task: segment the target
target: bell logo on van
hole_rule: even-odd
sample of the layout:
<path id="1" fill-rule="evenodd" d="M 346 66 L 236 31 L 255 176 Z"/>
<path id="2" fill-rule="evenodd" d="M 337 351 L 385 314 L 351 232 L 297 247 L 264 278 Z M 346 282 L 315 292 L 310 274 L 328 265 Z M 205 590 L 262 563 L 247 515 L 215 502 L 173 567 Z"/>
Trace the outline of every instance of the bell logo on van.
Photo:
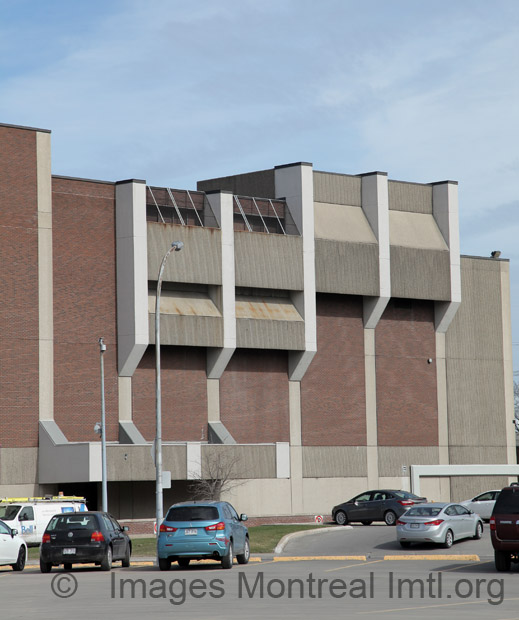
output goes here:
<path id="1" fill-rule="evenodd" d="M 66 506 L 61 508 L 62 513 L 74 512 L 74 509 L 75 508 Z"/>

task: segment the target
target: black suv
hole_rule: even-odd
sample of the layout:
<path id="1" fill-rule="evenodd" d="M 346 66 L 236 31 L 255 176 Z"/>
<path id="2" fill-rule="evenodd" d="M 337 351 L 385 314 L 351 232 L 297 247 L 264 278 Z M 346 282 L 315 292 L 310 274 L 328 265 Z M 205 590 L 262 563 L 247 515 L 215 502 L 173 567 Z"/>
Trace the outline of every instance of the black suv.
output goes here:
<path id="1" fill-rule="evenodd" d="M 512 562 L 519 563 L 519 483 L 513 483 L 511 486 L 503 488 L 495 504 L 490 521 L 491 538 L 495 556 L 495 566 L 498 571 L 509 571 Z"/>

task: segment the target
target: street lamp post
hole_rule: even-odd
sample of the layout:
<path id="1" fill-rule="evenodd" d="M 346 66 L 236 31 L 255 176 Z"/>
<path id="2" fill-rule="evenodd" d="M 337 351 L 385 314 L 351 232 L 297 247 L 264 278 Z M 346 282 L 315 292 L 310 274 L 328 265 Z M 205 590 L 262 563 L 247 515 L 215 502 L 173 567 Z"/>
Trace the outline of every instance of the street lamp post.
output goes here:
<path id="1" fill-rule="evenodd" d="M 105 402 L 104 377 L 104 354 L 106 350 L 106 346 L 103 341 L 102 337 L 98 339 L 100 350 L 101 389 L 101 426 L 100 430 L 102 449 L 102 510 L 106 513 L 108 509 L 107 498 L 107 475 L 106 452 L 106 425 Z"/>
<path id="2" fill-rule="evenodd" d="M 155 337 L 156 359 L 156 426 L 155 449 L 156 485 L 156 533 L 158 537 L 163 515 L 163 497 L 162 474 L 162 427 L 161 404 L 160 340 L 160 298 L 163 274 L 166 262 L 169 256 L 172 251 L 180 251 L 183 247 L 183 242 L 179 241 L 175 241 L 163 257 L 159 270 L 157 284 L 155 311 Z"/>

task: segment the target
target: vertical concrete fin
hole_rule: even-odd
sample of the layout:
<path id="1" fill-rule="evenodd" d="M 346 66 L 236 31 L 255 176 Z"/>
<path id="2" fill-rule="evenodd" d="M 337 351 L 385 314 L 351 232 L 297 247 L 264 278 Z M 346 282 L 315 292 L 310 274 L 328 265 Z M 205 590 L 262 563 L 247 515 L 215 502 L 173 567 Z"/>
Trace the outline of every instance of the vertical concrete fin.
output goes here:
<path id="1" fill-rule="evenodd" d="M 389 212 L 388 178 L 386 172 L 375 172 L 362 175 L 361 185 L 362 209 L 373 231 L 378 242 L 379 268 L 379 297 L 364 297 L 363 302 L 364 328 L 369 329 L 374 329 L 378 323 L 389 301 L 391 294 L 390 263 Z"/>
<path id="2" fill-rule="evenodd" d="M 117 267 L 117 318 L 118 340 L 118 364 L 119 376 L 132 377 L 149 343 L 148 308 L 147 236 L 146 217 L 146 181 L 128 180 L 116 183 L 116 245 Z"/>
<path id="3" fill-rule="evenodd" d="M 450 262 L 450 301 L 435 301 L 435 327 L 437 332 L 445 333 L 450 325 L 461 303 L 461 272 L 458 205 L 458 183 L 451 180 L 432 184 L 433 208 L 433 216 L 449 248 Z"/>
<path id="4" fill-rule="evenodd" d="M 305 321 L 305 350 L 289 352 L 289 380 L 294 381 L 301 381 L 305 374 L 317 350 L 316 322 L 315 246 L 314 229 L 314 211 L 313 170 L 312 165 L 306 162 L 275 167 L 275 196 L 286 199 L 287 208 L 303 240 L 303 291 L 292 294 L 292 299 L 297 309 Z"/>
<path id="5" fill-rule="evenodd" d="M 207 378 L 212 379 L 219 379 L 222 375 L 236 348 L 236 321 L 235 298 L 235 271 L 233 197 L 232 193 L 225 191 L 215 191 L 206 193 L 207 199 L 221 230 L 222 281 L 221 286 L 221 306 L 220 310 L 223 318 L 223 348 L 207 349 Z"/>

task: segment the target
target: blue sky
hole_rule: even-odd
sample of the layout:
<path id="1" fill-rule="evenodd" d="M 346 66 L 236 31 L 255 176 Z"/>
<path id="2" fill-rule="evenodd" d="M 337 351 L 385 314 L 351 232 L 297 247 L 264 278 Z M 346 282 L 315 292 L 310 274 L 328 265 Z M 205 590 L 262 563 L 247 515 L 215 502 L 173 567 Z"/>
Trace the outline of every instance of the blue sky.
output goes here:
<path id="1" fill-rule="evenodd" d="M 449 179 L 459 181 L 461 253 L 486 256 L 496 249 L 511 260 L 515 369 L 519 370 L 519 7 L 517 0 L 468 0 L 424 2 L 413 0 L 312 0 L 199 0 L 192 2 L 173 0 L 84 0 L 0 0 L 0 122 L 52 129 L 53 173 L 109 180 L 143 178 L 152 184 L 192 189 L 198 179 L 262 169 L 295 161 L 311 161 L 315 169 L 354 174 L 375 170 L 387 171 L 390 178 L 424 183 Z"/>

